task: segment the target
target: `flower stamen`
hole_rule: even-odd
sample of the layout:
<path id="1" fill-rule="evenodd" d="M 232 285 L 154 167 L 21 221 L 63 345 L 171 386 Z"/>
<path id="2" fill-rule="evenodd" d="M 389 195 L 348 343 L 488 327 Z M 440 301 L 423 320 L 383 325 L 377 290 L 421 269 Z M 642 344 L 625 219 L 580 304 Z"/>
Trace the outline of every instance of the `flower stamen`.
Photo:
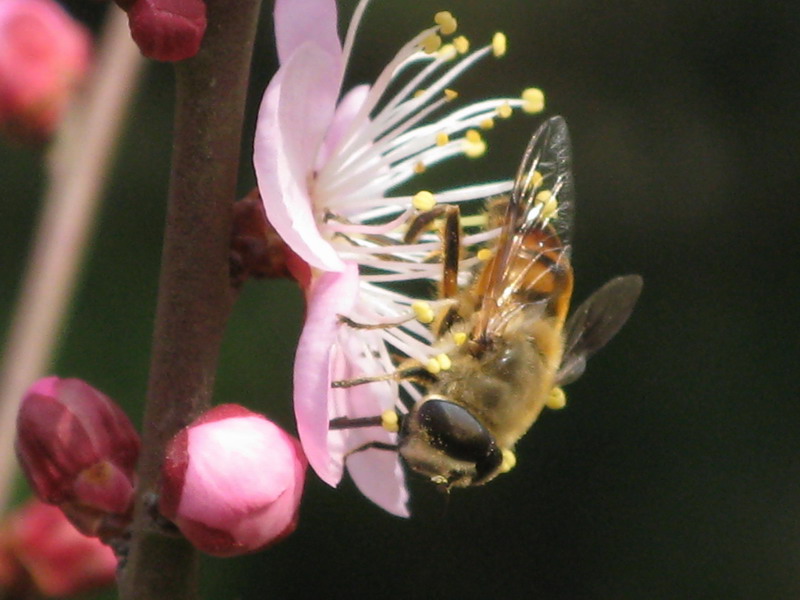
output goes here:
<path id="1" fill-rule="evenodd" d="M 491 46 L 493 55 L 498 58 L 504 56 L 507 50 L 507 39 L 505 35 L 501 32 L 496 32 L 493 37 Z"/>
<path id="2" fill-rule="evenodd" d="M 450 35 L 456 31 L 457 27 L 457 21 L 449 11 L 442 11 L 435 14 L 434 18 L 434 22 L 438 25 L 440 30 L 443 35 Z"/>

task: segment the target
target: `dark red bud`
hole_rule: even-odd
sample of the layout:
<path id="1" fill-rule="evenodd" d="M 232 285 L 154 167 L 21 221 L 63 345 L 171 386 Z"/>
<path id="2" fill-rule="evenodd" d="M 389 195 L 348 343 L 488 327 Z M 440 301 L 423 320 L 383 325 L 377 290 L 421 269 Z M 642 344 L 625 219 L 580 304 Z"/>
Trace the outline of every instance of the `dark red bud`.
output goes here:
<path id="1" fill-rule="evenodd" d="M 205 3 L 201 0 L 136 0 L 127 7 L 132 37 L 144 55 L 155 60 L 171 62 L 179 61 L 194 56 L 199 50 L 207 24 Z"/>
<path id="2" fill-rule="evenodd" d="M 21 405 L 17 418 L 16 451 L 24 472 L 36 495 L 46 503 L 63 505 L 67 503 L 80 507 L 85 507 L 92 513 L 122 514 L 129 511 L 134 490 L 134 471 L 139 451 L 139 436 L 125 414 L 108 397 L 81 380 L 47 377 L 36 382 L 28 391 Z"/>

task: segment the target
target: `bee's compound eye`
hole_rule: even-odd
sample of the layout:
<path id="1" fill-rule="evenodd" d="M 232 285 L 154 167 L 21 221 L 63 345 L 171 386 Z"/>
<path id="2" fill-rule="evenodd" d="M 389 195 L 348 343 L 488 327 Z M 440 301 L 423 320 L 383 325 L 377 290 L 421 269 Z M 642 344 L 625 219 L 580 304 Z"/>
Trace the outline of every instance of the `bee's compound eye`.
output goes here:
<path id="1" fill-rule="evenodd" d="M 467 410 L 461 406 L 443 399 L 428 399 L 419 409 L 417 417 L 420 426 L 428 435 L 431 445 L 439 449 L 454 459 L 475 463 L 479 479 L 493 471 L 502 462 L 502 455 L 489 431 Z"/>

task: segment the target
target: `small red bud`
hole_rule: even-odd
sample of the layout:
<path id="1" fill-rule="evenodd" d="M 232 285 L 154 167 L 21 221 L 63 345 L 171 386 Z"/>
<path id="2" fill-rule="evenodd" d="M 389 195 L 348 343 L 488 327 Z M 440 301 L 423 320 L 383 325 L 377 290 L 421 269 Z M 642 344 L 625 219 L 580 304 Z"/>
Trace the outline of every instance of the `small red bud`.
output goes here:
<path id="1" fill-rule="evenodd" d="M 144 55 L 155 60 L 173 62 L 192 57 L 198 52 L 206 29 L 206 7 L 203 0 L 135 0 L 128 8 L 129 23 L 132 37 Z"/>
<path id="2" fill-rule="evenodd" d="M 74 20 L 53 0 L 1 0 L 0 5 L 0 127 L 17 139 L 24 141 L 39 141 L 47 138 L 56 127 L 70 98 L 88 70 L 91 40 L 88 30 Z"/>
<path id="3" fill-rule="evenodd" d="M 262 416 L 237 405 L 228 404 L 216 407 L 179 432 L 168 445 L 162 472 L 160 508 L 163 515 L 173 520 L 190 542 L 204 552 L 218 556 L 231 556 L 253 552 L 273 544 L 295 530 L 307 463 L 298 441 Z"/>
<path id="4" fill-rule="evenodd" d="M 81 380 L 47 377 L 37 381 L 28 391 L 18 412 L 16 450 L 24 472 L 36 495 L 47 503 L 61 505 L 85 532 L 88 524 L 104 515 L 120 515 L 130 512 L 134 488 L 134 472 L 139 450 L 139 436 L 126 416 L 108 397 Z"/>
<path id="5" fill-rule="evenodd" d="M 24 586 L 28 580 L 32 582 L 40 594 L 49 597 L 60 597 L 69 596 L 113 583 L 117 562 L 112 550 L 96 539 L 85 536 L 72 525 L 58 508 L 34 501 L 8 516 L 0 534 L 0 541 L 8 557 L 13 560 L 21 571 L 16 578 L 5 582 L 14 586 Z"/>

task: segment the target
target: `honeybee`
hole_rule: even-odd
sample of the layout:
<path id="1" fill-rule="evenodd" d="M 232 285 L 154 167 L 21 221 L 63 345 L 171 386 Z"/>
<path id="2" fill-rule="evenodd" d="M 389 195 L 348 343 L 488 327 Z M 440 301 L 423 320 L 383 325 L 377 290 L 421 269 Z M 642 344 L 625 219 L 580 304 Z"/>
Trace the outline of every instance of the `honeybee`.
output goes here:
<path id="1" fill-rule="evenodd" d="M 451 363 L 427 385 L 427 394 L 403 417 L 398 439 L 398 452 L 412 470 L 447 488 L 482 485 L 514 465 L 514 446 L 533 424 L 549 399 L 562 393 L 560 387 L 582 375 L 587 358 L 608 342 L 627 320 L 641 291 L 642 279 L 637 275 L 618 277 L 603 285 L 566 320 L 573 287 L 569 237 L 573 207 L 573 191 L 569 135 L 564 119 L 555 116 L 544 123 L 532 137 L 520 165 L 510 197 L 490 208 L 489 214 L 502 229 L 489 259 L 475 277 L 474 283 L 457 293 L 451 314 L 436 331 L 437 337 L 460 341 L 448 355 Z"/>
<path id="2" fill-rule="evenodd" d="M 423 215 L 411 228 L 412 235 L 444 215 L 442 296 L 451 300 L 449 307 L 433 325 L 434 347 L 447 348 L 447 366 L 434 374 L 419 364 L 382 376 L 334 382 L 335 388 L 388 379 L 410 379 L 422 385 L 427 392 L 400 420 L 397 446 L 374 441 L 353 450 L 348 454 L 372 448 L 397 451 L 409 468 L 446 489 L 482 485 L 514 466 L 514 445 L 529 430 L 549 400 L 564 400 L 561 387 L 582 375 L 588 358 L 617 334 L 630 315 L 643 286 L 640 275 L 616 277 L 595 292 L 567 319 L 573 287 L 570 236 L 573 208 L 573 190 L 570 141 L 566 124 L 561 117 L 552 117 L 536 131 L 526 149 L 509 196 L 491 201 L 487 213 L 490 228 L 499 227 L 500 235 L 490 249 L 490 257 L 472 277 L 473 284 L 457 287 L 460 246 L 458 208 L 444 205 Z M 332 429 L 380 425 L 381 418 L 350 419 L 343 417 L 330 422 Z M 351 326 L 366 327 L 345 319 Z"/>

